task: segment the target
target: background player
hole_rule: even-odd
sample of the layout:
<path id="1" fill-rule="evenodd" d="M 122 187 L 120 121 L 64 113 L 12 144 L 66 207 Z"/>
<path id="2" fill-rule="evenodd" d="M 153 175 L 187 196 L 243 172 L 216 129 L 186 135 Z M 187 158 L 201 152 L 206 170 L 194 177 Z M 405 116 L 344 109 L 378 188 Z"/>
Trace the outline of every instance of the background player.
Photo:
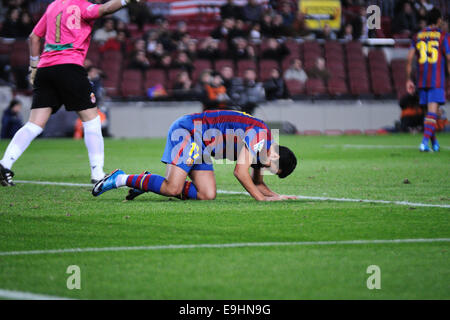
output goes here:
<path id="1" fill-rule="evenodd" d="M 285 147 L 279 146 L 278 150 L 272 139 L 270 131 L 263 121 L 241 112 L 234 111 L 214 110 L 196 114 L 187 115 L 175 121 L 169 129 L 165 150 L 161 161 L 167 164 L 165 177 L 145 172 L 139 175 L 127 175 L 121 170 L 116 170 L 95 185 L 92 192 L 95 197 L 109 190 L 125 186 L 132 188 L 127 198 L 129 201 L 138 195 L 149 191 L 166 196 L 184 199 L 214 200 L 216 196 L 216 181 L 210 156 L 220 159 L 227 159 L 237 161 L 234 171 L 234 175 L 254 199 L 261 201 L 267 201 L 291 199 L 296 198 L 277 194 L 268 188 L 263 179 L 263 167 L 282 178 L 286 178 L 295 168 L 298 161 L 292 151 Z M 193 182 L 186 181 L 188 175 Z M 253 174 L 249 173 L 251 166 Z"/>
<path id="2" fill-rule="evenodd" d="M 104 161 L 104 144 L 101 129 L 101 122 L 97 112 L 95 97 L 83 65 L 90 41 L 92 29 L 95 19 L 119 10 L 133 0 L 112 0 L 104 4 L 92 4 L 85 0 L 55 0 L 48 7 L 29 37 L 30 53 L 30 81 L 33 86 L 33 97 L 32 108 L 29 120 L 15 135 L 8 146 L 0 163 L 0 183 L 4 186 L 13 186 L 13 173 L 10 168 L 31 143 L 43 130 L 51 114 L 56 112 L 63 103 L 68 111 L 76 111 L 83 123 L 85 142 L 88 152 L 91 168 L 91 178 L 93 183 L 104 177 L 103 167 Z M 45 45 L 41 55 L 40 40 L 45 37 Z"/>
<path id="3" fill-rule="evenodd" d="M 433 151 L 439 151 L 440 147 L 435 135 L 439 105 L 445 103 L 445 68 L 447 59 L 447 66 L 450 71 L 450 48 L 447 35 L 439 28 L 442 23 L 442 19 L 440 11 L 435 7 L 428 14 L 428 27 L 421 31 L 413 37 L 411 49 L 408 54 L 407 63 L 407 91 L 411 94 L 415 92 L 415 87 L 412 77 L 412 65 L 415 55 L 417 60 L 416 64 L 417 74 L 417 86 L 421 105 L 427 105 L 428 109 L 424 122 L 424 134 L 422 142 L 419 147 L 420 151 L 426 152 L 430 151 L 429 142 L 431 139 Z"/>

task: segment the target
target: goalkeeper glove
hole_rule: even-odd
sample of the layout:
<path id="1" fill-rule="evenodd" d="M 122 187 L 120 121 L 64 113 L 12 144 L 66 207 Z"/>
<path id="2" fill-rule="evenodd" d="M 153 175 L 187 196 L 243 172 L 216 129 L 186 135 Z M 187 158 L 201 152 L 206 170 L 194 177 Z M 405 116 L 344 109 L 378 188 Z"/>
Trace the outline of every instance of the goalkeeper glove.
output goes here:
<path id="1" fill-rule="evenodd" d="M 141 1 L 139 0 L 121 0 L 122 7 L 123 6 L 125 6 L 131 3 L 137 3 Z"/>
<path id="2" fill-rule="evenodd" d="M 31 57 L 30 58 L 30 64 L 28 72 L 28 79 L 31 85 L 33 86 L 35 77 L 36 76 L 37 68 L 39 62 L 39 58 Z"/>

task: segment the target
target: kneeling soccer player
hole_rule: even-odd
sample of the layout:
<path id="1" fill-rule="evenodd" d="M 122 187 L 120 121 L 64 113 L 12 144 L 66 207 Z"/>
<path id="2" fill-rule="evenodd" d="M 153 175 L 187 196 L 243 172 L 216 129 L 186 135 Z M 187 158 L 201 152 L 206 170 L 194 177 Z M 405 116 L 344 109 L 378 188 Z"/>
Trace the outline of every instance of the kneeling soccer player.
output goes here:
<path id="1" fill-rule="evenodd" d="M 280 195 L 269 189 L 263 180 L 263 169 L 267 168 L 271 173 L 276 174 L 281 178 L 287 177 L 296 168 L 297 160 L 293 152 L 287 148 L 276 145 L 273 141 L 271 133 L 263 121 L 241 112 L 220 110 L 215 110 L 184 116 L 175 121 L 170 127 L 162 162 L 167 164 L 165 177 L 147 172 L 137 175 L 128 175 L 121 170 L 117 169 L 96 184 L 91 192 L 96 197 L 109 190 L 126 186 L 131 188 L 126 200 L 131 200 L 143 193 L 149 191 L 166 196 L 184 199 L 213 200 L 216 196 L 216 184 L 211 157 L 236 161 L 234 175 L 254 199 L 261 201 L 267 201 L 295 199 L 295 197 Z M 192 181 L 186 181 L 188 175 Z M 252 166 L 252 174 L 249 173 Z"/>

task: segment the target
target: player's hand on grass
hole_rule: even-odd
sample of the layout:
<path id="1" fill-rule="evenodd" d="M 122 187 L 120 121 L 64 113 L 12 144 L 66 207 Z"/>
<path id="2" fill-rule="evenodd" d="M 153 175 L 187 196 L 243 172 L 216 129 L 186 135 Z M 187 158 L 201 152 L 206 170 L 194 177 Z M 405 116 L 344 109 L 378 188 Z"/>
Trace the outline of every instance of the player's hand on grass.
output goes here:
<path id="1" fill-rule="evenodd" d="M 281 200 L 295 200 L 299 199 L 295 196 L 281 195 L 279 196 L 283 199 Z"/>
<path id="2" fill-rule="evenodd" d="M 292 200 L 297 198 L 294 196 L 281 195 L 278 195 L 274 196 L 267 196 L 265 197 L 265 201 L 275 201 Z"/>
<path id="3" fill-rule="evenodd" d="M 413 81 L 412 80 L 408 80 L 406 84 L 406 90 L 410 95 L 414 94 L 415 90 L 415 85 Z"/>

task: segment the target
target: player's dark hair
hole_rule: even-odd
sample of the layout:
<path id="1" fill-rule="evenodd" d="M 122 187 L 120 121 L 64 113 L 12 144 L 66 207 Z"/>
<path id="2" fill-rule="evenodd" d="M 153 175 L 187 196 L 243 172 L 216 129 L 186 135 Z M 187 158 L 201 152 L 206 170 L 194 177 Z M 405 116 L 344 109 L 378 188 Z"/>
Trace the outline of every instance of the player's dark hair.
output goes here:
<path id="1" fill-rule="evenodd" d="M 427 24 L 429 25 L 433 25 L 437 24 L 439 19 L 443 17 L 442 16 L 441 12 L 438 8 L 434 8 L 430 10 L 427 15 Z"/>
<path id="2" fill-rule="evenodd" d="M 284 178 L 291 174 L 294 170 L 296 167 L 297 163 L 297 159 L 294 153 L 288 148 L 283 146 L 279 146 L 279 169 L 282 171 L 278 174 L 279 178 Z"/>

